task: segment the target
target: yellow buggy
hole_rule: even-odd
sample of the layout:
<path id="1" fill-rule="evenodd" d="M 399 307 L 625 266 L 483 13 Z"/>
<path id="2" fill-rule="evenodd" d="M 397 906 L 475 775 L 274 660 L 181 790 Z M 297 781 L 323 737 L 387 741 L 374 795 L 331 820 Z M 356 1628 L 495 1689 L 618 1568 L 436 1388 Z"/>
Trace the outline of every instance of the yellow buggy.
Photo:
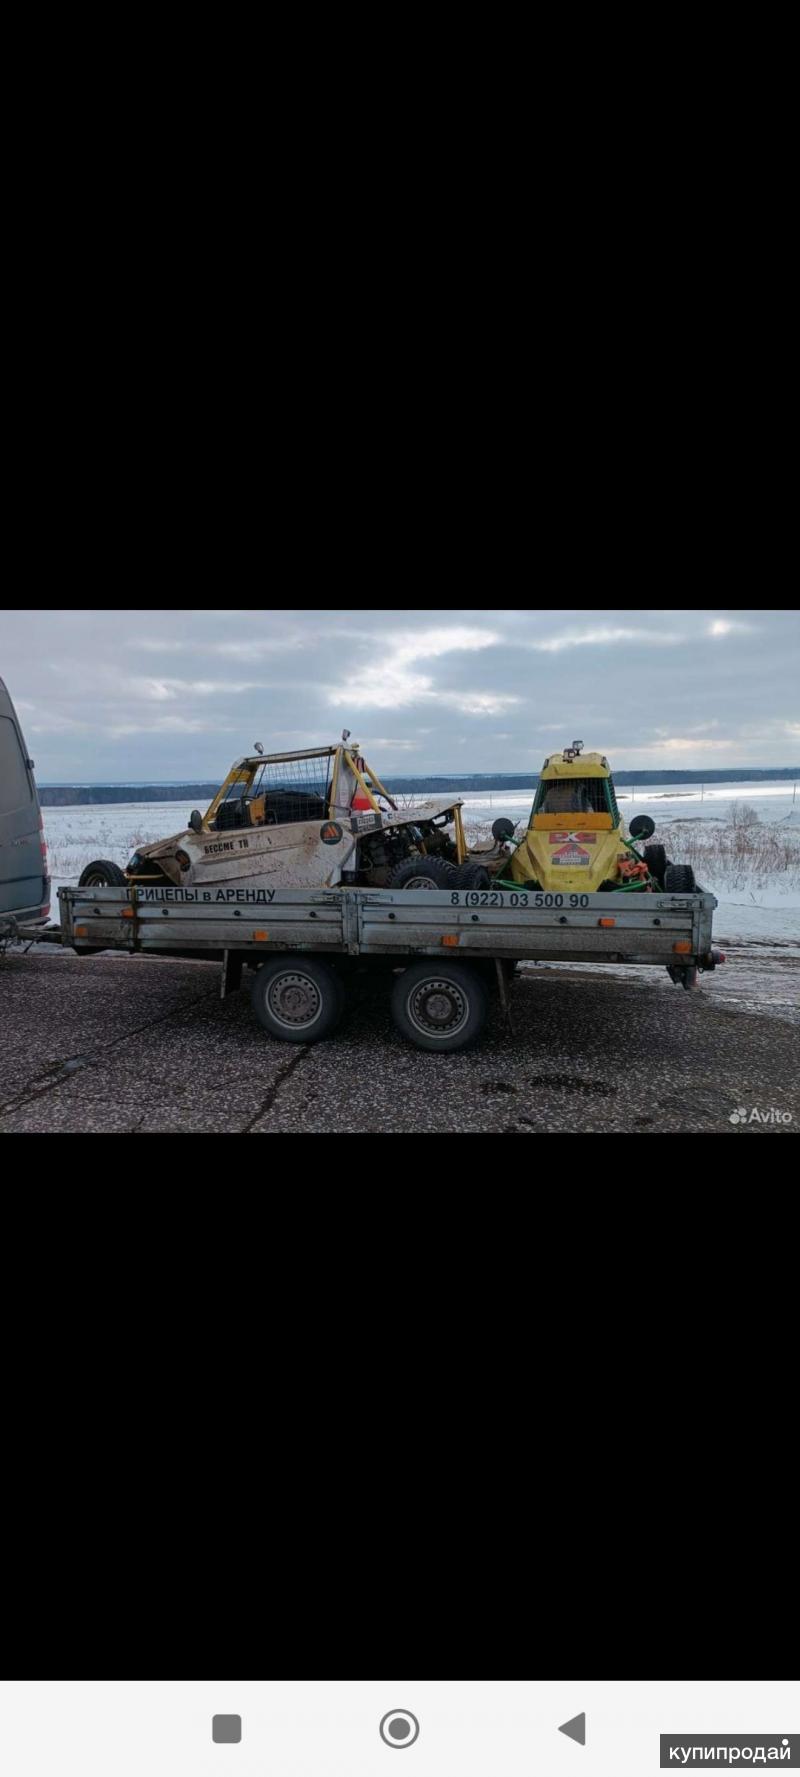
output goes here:
<path id="1" fill-rule="evenodd" d="M 587 893 L 608 892 L 693 892 L 696 886 L 691 866 L 671 864 L 662 845 L 645 843 L 640 851 L 635 843 L 651 839 L 656 823 L 647 815 L 636 816 L 627 829 L 618 807 L 612 774 L 606 757 L 596 752 L 583 753 L 583 743 L 578 741 L 545 759 L 527 828 L 509 858 L 488 863 L 496 882 L 518 887 L 521 883 L 538 890 Z M 508 820 L 498 820 L 492 829 L 498 844 L 509 843 L 515 830 Z"/>

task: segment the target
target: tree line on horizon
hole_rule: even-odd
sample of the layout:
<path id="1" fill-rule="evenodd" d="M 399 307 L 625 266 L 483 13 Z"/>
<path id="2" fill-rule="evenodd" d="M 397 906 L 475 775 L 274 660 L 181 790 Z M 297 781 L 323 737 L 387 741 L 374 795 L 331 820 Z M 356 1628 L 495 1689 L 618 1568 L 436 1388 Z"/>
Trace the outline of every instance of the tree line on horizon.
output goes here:
<path id="1" fill-rule="evenodd" d="M 41 806 L 138 802 L 181 801 L 211 799 L 220 787 L 221 779 L 215 782 L 172 784 L 39 784 L 38 789 Z M 619 785 L 700 784 L 795 780 L 800 776 L 800 766 L 775 768 L 716 768 L 705 771 L 650 769 L 616 771 L 613 776 Z M 456 788 L 460 791 L 505 791 L 533 788 L 539 781 L 539 772 L 522 773 L 461 773 L 397 777 L 383 781 L 389 793 L 438 793 Z"/>

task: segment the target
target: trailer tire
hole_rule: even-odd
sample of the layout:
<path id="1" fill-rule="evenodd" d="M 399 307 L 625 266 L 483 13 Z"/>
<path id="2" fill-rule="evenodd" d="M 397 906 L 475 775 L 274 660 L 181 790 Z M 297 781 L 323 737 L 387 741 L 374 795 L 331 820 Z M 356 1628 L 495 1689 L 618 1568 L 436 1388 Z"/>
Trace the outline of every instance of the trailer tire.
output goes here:
<path id="1" fill-rule="evenodd" d="M 664 890 L 668 893 L 685 893 L 696 892 L 696 882 L 693 868 L 687 865 L 669 864 L 665 870 L 664 881 Z"/>
<path id="2" fill-rule="evenodd" d="M 112 861 L 100 859 L 92 862 L 85 867 L 79 878 L 78 886 L 81 888 L 89 886 L 95 887 L 102 886 L 126 887 L 126 878 L 122 870 Z"/>
<path id="3" fill-rule="evenodd" d="M 393 871 L 388 884 L 389 889 L 455 889 L 458 885 L 458 867 L 448 860 L 436 857 L 417 857 L 406 859 Z"/>
<path id="4" fill-rule="evenodd" d="M 664 874 L 669 864 L 664 845 L 644 845 L 642 856 L 651 875 L 657 882 L 661 889 L 664 885 Z"/>
<path id="5" fill-rule="evenodd" d="M 487 991 L 478 971 L 468 965 L 432 958 L 412 963 L 396 981 L 391 998 L 392 1015 L 398 1030 L 418 1048 L 435 1053 L 451 1053 L 464 1049 L 476 1041 L 484 1028 L 488 1007 Z"/>
<path id="6" fill-rule="evenodd" d="M 270 959 L 258 968 L 251 985 L 251 999 L 256 1016 L 263 1027 L 278 1040 L 310 1043 L 320 1041 L 329 1035 L 339 1022 L 345 1005 L 345 990 L 337 974 L 326 962 L 303 955 L 286 955 Z"/>

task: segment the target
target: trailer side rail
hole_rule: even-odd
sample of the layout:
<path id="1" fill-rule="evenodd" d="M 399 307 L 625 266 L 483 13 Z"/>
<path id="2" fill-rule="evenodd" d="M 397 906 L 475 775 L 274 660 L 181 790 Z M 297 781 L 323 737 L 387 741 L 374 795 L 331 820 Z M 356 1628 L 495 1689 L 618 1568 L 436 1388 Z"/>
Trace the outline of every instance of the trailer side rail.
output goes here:
<path id="1" fill-rule="evenodd" d="M 250 890 L 144 889 L 132 888 L 60 889 L 61 923 L 65 941 L 79 949 L 209 953 L 237 950 L 250 954 L 290 950 L 400 956 L 437 953 L 444 947 L 463 956 L 668 963 L 674 960 L 676 943 L 687 960 L 710 952 L 715 898 L 703 890 L 691 895 L 643 894 L 546 895 L 529 891 L 283 890 Z"/>

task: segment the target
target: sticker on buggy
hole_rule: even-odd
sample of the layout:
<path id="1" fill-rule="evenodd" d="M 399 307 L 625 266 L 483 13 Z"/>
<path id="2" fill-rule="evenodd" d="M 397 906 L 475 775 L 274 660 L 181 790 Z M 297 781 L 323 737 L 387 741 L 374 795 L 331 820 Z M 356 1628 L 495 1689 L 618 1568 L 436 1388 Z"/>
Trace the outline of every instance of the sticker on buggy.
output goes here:
<path id="1" fill-rule="evenodd" d="M 320 838 L 323 843 L 328 844 L 337 844 L 343 839 L 343 829 L 337 822 L 329 821 L 324 824 L 320 830 Z"/>
<path id="2" fill-rule="evenodd" d="M 554 845 L 568 843 L 572 844 L 589 845 L 596 845 L 596 834 L 581 832 L 553 832 L 549 836 L 549 844 Z"/>
<path id="3" fill-rule="evenodd" d="M 571 868 L 588 866 L 590 862 L 589 852 L 574 844 L 564 844 L 554 855 L 552 861 L 554 865 Z"/>

